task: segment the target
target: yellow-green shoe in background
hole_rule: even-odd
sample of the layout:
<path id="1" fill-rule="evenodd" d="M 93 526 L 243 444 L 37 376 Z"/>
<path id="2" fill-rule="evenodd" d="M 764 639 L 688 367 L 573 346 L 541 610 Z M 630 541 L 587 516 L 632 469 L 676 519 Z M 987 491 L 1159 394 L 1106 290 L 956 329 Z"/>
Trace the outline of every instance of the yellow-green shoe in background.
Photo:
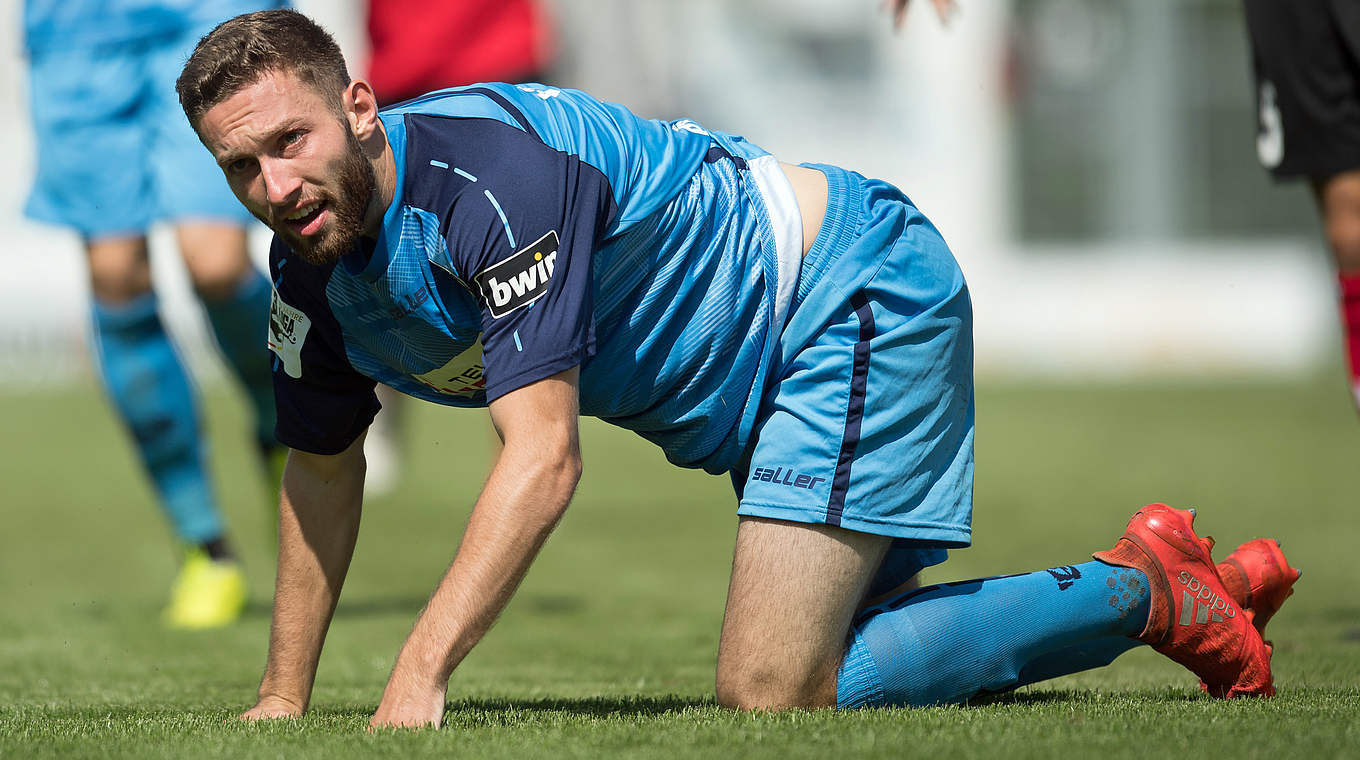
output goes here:
<path id="1" fill-rule="evenodd" d="M 221 627 L 234 622 L 242 613 L 246 600 L 246 584 L 244 574 L 236 561 L 214 561 L 200 548 L 194 547 L 186 550 L 185 561 L 173 586 L 170 601 L 162 616 L 163 622 L 167 627 L 181 629 L 205 629 Z"/>

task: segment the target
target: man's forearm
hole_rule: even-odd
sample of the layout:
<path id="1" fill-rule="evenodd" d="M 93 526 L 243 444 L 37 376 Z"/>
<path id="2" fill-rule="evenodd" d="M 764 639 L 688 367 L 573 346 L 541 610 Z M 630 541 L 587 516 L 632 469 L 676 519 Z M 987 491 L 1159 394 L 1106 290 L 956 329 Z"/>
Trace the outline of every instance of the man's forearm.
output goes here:
<path id="1" fill-rule="evenodd" d="M 371 726 L 440 726 L 450 674 L 500 615 L 546 539 L 566 509 L 582 472 L 577 424 L 579 370 L 574 367 L 501 396 L 490 404 L 491 417 L 505 444 L 474 508 L 454 559 L 402 647 Z"/>
<path id="2" fill-rule="evenodd" d="M 455 558 L 414 627 L 400 653 L 388 688 L 408 679 L 423 685 L 445 685 L 453 670 L 493 624 L 520 583 L 535 556 L 565 510 L 580 475 L 579 459 L 573 456 L 559 461 L 509 449 L 503 451 L 476 505 Z"/>
<path id="3" fill-rule="evenodd" d="M 259 692 L 261 703 L 267 699 L 282 700 L 299 712 L 307 708 L 321 651 L 355 546 L 361 509 L 363 475 L 362 458 L 349 457 L 347 466 L 324 470 L 307 466 L 308 456 L 294 454 L 285 475 L 280 506 L 279 556 L 268 662 Z"/>

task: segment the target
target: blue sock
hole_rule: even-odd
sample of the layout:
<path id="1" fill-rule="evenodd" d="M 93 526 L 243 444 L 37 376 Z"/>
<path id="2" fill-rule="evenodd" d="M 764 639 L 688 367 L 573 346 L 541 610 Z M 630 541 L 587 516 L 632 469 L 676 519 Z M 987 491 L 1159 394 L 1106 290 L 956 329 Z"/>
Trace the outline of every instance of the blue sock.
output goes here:
<path id="1" fill-rule="evenodd" d="M 1112 636 L 1084 642 L 1045 654 L 1029 662 L 1021 671 L 1014 688 L 1109 665 L 1118 657 L 1129 650 L 1143 645 L 1142 641 L 1126 636 Z"/>
<path id="2" fill-rule="evenodd" d="M 117 307 L 94 302 L 93 313 L 98 365 L 108 394 L 132 437 L 141 459 L 178 537 L 185 542 L 202 543 L 222 536 L 223 528 L 209 479 L 193 390 L 186 372 L 158 316 L 156 297 L 150 293 Z"/>
<path id="3" fill-rule="evenodd" d="M 838 683 L 838 707 L 948 704 L 1017 687 L 1026 675 L 1051 677 L 1068 673 L 1055 653 L 1099 640 L 1137 635 L 1144 627 L 1150 609 L 1148 583 L 1141 571 L 1093 561 L 1034 573 L 961 582 L 918 589 L 864 611 L 857 620 Z M 1091 660 L 1069 660 L 1074 666 Z"/>
<path id="4" fill-rule="evenodd" d="M 245 388 L 255 416 L 257 442 L 263 449 L 277 445 L 274 438 L 275 417 L 270 356 L 266 344 L 271 294 L 268 278 L 252 267 L 231 297 L 220 301 L 205 301 L 204 306 L 215 336 L 228 364 Z"/>

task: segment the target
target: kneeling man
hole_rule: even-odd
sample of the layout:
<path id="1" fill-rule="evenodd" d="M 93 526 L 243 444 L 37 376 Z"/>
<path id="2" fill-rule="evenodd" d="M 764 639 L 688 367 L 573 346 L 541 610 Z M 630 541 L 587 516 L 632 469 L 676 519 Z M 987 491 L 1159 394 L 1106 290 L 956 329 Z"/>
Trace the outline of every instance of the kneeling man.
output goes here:
<path id="1" fill-rule="evenodd" d="M 405 726 L 440 724 L 450 673 L 493 624 L 569 503 L 580 474 L 578 415 L 600 416 L 658 444 L 674 464 L 731 474 L 739 501 L 735 557 L 717 664 L 717 699 L 737 708 L 946 704 L 1103 664 L 1142 640 L 1186 664 L 1216 696 L 1273 693 L 1268 650 L 1257 628 L 1279 606 L 1296 576 L 1272 541 L 1248 544 L 1217 570 L 1188 513 L 1155 504 L 1137 512 L 1115 548 L 1079 565 L 936 587 L 914 589 L 916 573 L 970 542 L 973 442 L 971 308 L 963 277 L 939 233 L 896 187 L 834 166 L 783 164 L 753 143 L 688 121 L 650 121 L 580 92 L 535 85 L 486 84 L 440 91 L 378 113 L 369 84 L 349 77 L 336 42 L 301 13 L 268 10 L 227 21 L 201 40 L 177 83 L 184 112 L 244 205 L 273 229 L 270 348 L 274 351 L 279 440 L 293 449 L 283 479 L 278 577 L 269 656 L 257 703 L 243 718 L 293 716 L 306 710 L 322 645 L 353 550 L 362 498 L 364 432 L 376 412 L 375 381 L 436 403 L 487 408 L 504 443 L 453 560 L 402 648 L 372 723 Z"/>

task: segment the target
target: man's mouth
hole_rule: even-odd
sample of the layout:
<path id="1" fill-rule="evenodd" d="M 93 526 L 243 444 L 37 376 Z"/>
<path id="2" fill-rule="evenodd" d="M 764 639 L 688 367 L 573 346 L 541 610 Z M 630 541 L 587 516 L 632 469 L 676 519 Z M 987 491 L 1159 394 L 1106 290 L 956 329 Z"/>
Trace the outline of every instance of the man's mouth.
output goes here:
<path id="1" fill-rule="evenodd" d="M 303 206 L 284 216 L 282 221 L 292 232 L 303 237 L 315 234 L 320 228 L 325 219 L 328 207 L 325 201 L 316 201 Z"/>

